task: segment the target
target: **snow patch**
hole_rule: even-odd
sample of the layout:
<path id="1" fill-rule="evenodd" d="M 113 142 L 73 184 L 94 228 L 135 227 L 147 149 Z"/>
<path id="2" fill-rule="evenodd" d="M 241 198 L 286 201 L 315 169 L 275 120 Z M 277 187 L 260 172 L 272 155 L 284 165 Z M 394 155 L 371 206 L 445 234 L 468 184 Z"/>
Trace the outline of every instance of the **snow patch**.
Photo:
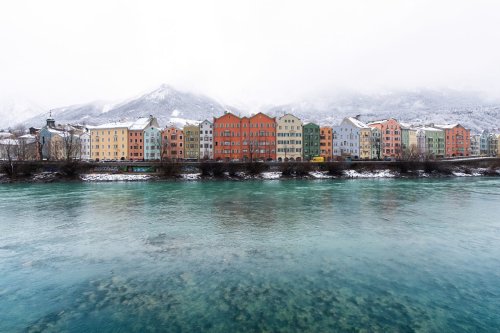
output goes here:
<path id="1" fill-rule="evenodd" d="M 393 178 L 396 176 L 391 170 L 387 169 L 385 170 L 380 170 L 372 172 L 368 171 L 359 172 L 355 170 L 348 170 L 344 171 L 345 176 L 349 178 Z"/>
<path id="2" fill-rule="evenodd" d="M 201 179 L 201 173 L 196 173 L 192 174 L 183 174 L 181 175 L 182 179 L 187 180 L 197 180 Z"/>
<path id="3" fill-rule="evenodd" d="M 109 181 L 144 181 L 149 180 L 153 178 L 153 176 L 149 175 L 124 174 L 85 174 L 80 176 L 83 181 L 88 181 L 92 182 L 93 181 L 97 182 L 102 181 L 104 182 Z"/>
<path id="4" fill-rule="evenodd" d="M 325 171 L 313 171 L 309 173 L 313 178 L 320 179 L 330 179 L 334 177 L 332 176 L 327 174 L 329 173 Z"/>
<path id="5" fill-rule="evenodd" d="M 281 172 L 264 172 L 261 174 L 261 178 L 264 179 L 279 179 L 281 176 Z"/>
<path id="6" fill-rule="evenodd" d="M 169 122 L 176 125 L 177 126 L 182 127 L 188 124 L 197 125 L 202 121 L 188 119 L 175 117 L 171 117 L 169 120 Z"/>

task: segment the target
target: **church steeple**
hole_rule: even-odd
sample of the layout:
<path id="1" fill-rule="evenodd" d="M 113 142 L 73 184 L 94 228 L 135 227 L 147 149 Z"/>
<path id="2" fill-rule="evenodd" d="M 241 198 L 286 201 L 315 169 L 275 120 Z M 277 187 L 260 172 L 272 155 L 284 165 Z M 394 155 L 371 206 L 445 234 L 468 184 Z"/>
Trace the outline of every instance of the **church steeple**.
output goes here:
<path id="1" fill-rule="evenodd" d="M 50 110 L 49 117 L 48 119 L 47 117 L 46 123 L 47 127 L 54 128 L 55 128 L 55 121 L 52 117 L 52 113 Z"/>

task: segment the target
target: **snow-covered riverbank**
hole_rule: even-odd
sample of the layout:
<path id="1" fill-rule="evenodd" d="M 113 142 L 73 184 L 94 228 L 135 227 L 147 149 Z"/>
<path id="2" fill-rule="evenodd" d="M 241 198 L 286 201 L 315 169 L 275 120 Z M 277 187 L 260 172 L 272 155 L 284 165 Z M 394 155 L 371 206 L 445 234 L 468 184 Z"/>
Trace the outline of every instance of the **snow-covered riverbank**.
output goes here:
<path id="1" fill-rule="evenodd" d="M 332 175 L 325 171 L 311 171 L 301 175 L 284 176 L 281 171 L 266 171 L 255 175 L 251 175 L 244 172 L 238 172 L 234 174 L 230 174 L 226 172 L 220 177 L 204 176 L 200 173 L 185 173 L 167 179 L 182 181 L 194 181 L 215 179 L 230 180 L 269 180 L 302 179 L 363 179 L 386 178 L 428 178 L 461 177 L 500 176 L 500 169 L 476 168 L 455 168 L 446 172 L 432 171 L 434 172 L 425 172 L 422 170 L 416 170 L 403 173 L 389 169 L 377 170 L 356 170 L 350 169 L 339 171 L 336 175 Z M 121 181 L 125 182 L 140 181 L 156 181 L 166 179 L 157 175 L 149 174 L 113 173 L 90 173 L 88 174 L 82 174 L 72 181 L 96 182 L 110 182 Z M 10 179 L 6 174 L 0 174 L 0 183 L 8 183 L 18 181 L 24 182 L 45 183 L 69 180 L 58 173 L 48 172 L 34 174 L 30 177 L 14 180 Z"/>

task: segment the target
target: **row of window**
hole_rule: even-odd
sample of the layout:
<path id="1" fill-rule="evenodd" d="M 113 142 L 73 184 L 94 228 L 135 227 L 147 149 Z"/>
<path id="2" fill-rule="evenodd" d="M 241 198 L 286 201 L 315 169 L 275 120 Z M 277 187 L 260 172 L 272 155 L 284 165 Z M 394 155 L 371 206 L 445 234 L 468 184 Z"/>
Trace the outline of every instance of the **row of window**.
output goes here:
<path id="1" fill-rule="evenodd" d="M 215 123 L 214 128 L 240 128 L 240 124 L 239 123 L 233 124 L 235 123 L 230 124 L 227 123 L 223 124 L 216 124 Z M 275 128 L 276 126 L 276 124 L 272 124 L 266 123 L 268 124 L 260 123 L 260 128 Z M 248 128 L 259 128 L 259 124 L 249 124 Z M 242 127 L 243 128 L 247 128 L 247 124 L 245 122 Z"/>

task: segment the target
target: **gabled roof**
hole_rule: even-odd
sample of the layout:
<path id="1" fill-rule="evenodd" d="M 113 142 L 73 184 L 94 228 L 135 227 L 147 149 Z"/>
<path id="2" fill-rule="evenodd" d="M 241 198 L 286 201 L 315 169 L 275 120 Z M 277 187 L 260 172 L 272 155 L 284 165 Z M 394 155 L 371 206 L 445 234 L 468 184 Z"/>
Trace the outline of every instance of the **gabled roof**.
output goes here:
<path id="1" fill-rule="evenodd" d="M 353 124 L 354 126 L 360 128 L 360 129 L 367 128 L 365 129 L 369 128 L 369 126 L 354 117 L 348 117 L 343 119 L 345 120 L 343 121 L 347 121 L 346 120 Z"/>
<path id="2" fill-rule="evenodd" d="M 141 117 L 143 118 L 139 118 L 132 123 L 129 128 L 129 130 L 143 130 L 152 124 L 157 124 L 156 118 L 152 117 Z"/>
<path id="3" fill-rule="evenodd" d="M 458 126 L 462 126 L 458 123 L 454 124 L 450 124 L 440 125 L 434 125 L 434 127 L 444 129 L 450 129 L 454 128 Z"/>
<path id="4" fill-rule="evenodd" d="M 285 117 L 292 117 L 302 122 L 302 120 L 296 116 L 290 113 L 287 113 L 282 116 L 277 118 L 280 119 L 281 119 Z"/>
<path id="5" fill-rule="evenodd" d="M 417 130 L 430 131 L 438 132 L 442 132 L 443 130 L 439 128 L 432 127 L 426 126 L 420 126 L 422 127 L 418 127 Z"/>
<path id="6" fill-rule="evenodd" d="M 114 122 L 102 124 L 97 126 L 93 127 L 93 129 L 108 129 L 125 128 L 129 128 L 133 123 L 129 121 L 125 122 Z"/>
<path id="7" fill-rule="evenodd" d="M 12 146 L 17 145 L 15 146 L 19 145 L 19 141 L 15 139 L 4 139 L 0 140 L 0 145 L 7 145 Z"/>
<path id="8" fill-rule="evenodd" d="M 377 124 L 382 124 L 388 121 L 388 119 L 383 119 L 385 120 L 371 121 L 367 123 L 368 125 Z"/>

